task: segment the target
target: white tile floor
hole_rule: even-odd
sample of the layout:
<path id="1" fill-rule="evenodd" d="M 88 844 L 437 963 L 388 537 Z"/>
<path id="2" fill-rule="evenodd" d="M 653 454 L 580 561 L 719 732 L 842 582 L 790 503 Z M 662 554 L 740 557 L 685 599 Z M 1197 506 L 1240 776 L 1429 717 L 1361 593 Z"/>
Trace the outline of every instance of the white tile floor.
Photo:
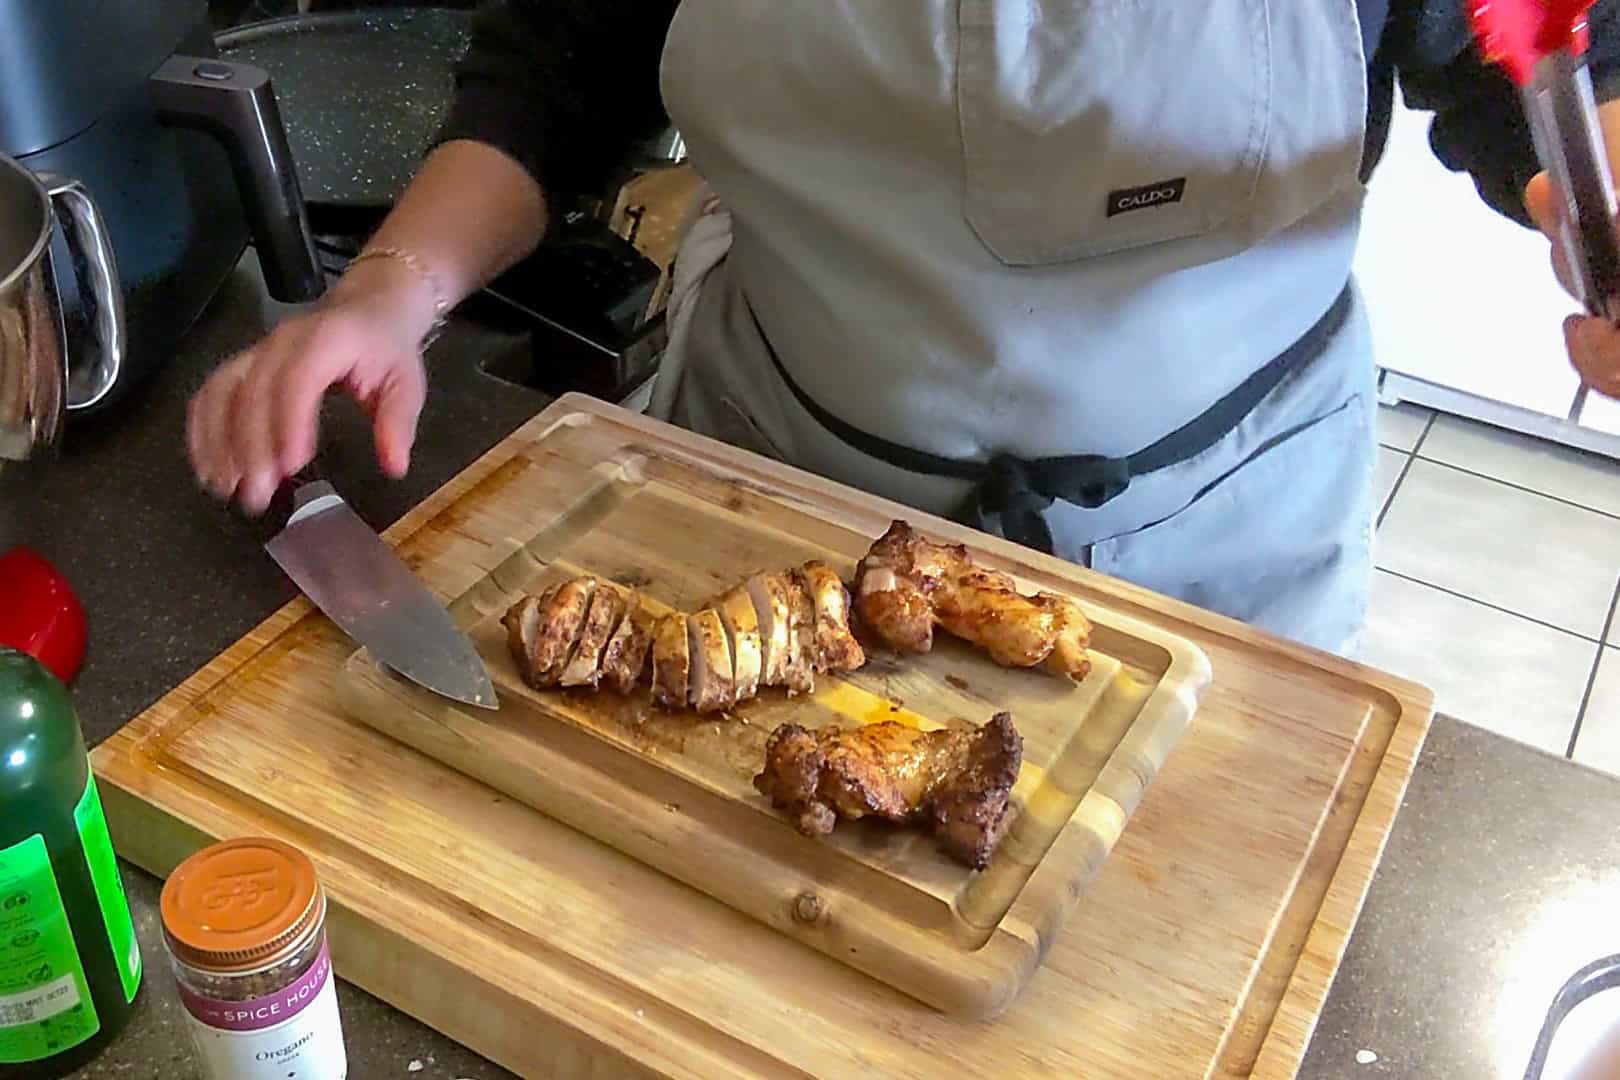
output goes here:
<path id="1" fill-rule="evenodd" d="M 1620 775 L 1620 620 L 1614 617 L 1620 593 L 1620 464 L 1472 423 L 1404 406 L 1381 410 L 1378 479 L 1381 494 L 1375 578 L 1363 655 L 1365 662 L 1415 679 L 1435 689 L 1439 710 L 1513 738 Z"/>

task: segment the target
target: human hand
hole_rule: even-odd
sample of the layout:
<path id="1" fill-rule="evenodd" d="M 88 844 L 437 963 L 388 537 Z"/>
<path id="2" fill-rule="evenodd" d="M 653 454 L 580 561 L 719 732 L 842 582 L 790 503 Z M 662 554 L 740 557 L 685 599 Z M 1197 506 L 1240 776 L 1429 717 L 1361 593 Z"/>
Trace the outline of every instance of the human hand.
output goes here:
<path id="1" fill-rule="evenodd" d="M 1584 384 L 1607 396 L 1620 398 L 1620 326 L 1610 319 L 1591 316 L 1583 312 L 1566 317 L 1563 328 L 1568 354 Z M 1532 179 L 1525 191 L 1526 207 L 1539 229 L 1550 239 L 1557 235 L 1560 222 L 1550 178 L 1544 171 Z M 1599 106 L 1599 121 L 1609 153 L 1611 174 L 1620 175 L 1620 100 Z M 1552 249 L 1553 270 L 1564 289 L 1579 299 L 1574 275 L 1556 242 Z"/>
<path id="2" fill-rule="evenodd" d="M 191 464 L 203 488 L 222 500 L 236 499 L 245 511 L 256 515 L 265 509 L 282 480 L 311 462 L 316 450 L 320 404 L 327 390 L 339 385 L 370 414 L 379 464 L 386 475 L 397 478 L 406 472 L 427 385 L 419 345 L 438 314 L 431 284 L 407 267 L 385 257 L 355 265 L 316 308 L 282 322 L 266 338 L 218 367 L 188 405 L 187 444 Z"/>

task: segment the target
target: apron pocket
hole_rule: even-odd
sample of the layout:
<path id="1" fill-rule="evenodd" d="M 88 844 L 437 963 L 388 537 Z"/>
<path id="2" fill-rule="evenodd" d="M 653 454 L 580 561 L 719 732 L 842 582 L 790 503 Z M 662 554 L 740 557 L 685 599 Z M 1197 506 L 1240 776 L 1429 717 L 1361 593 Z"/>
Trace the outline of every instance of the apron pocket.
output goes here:
<path id="1" fill-rule="evenodd" d="M 1205 234 L 1248 213 L 1259 180 L 1272 108 L 1267 0 L 960 0 L 957 98 L 965 163 L 965 217 L 981 240 L 1005 264 L 1032 265 L 1062 262 Z"/>
<path id="2" fill-rule="evenodd" d="M 1183 509 L 1158 523 L 1093 544 L 1091 565 L 1096 570 L 1334 652 L 1350 646 L 1363 621 L 1371 567 L 1373 448 L 1367 402 L 1357 393 L 1332 412 L 1292 431 L 1198 493 Z"/>

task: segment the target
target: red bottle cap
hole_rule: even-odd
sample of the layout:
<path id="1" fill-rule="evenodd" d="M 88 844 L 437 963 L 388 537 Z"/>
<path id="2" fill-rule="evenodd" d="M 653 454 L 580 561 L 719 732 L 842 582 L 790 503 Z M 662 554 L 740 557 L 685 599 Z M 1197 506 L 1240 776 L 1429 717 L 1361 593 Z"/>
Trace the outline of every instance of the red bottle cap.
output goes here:
<path id="1" fill-rule="evenodd" d="M 38 553 L 26 547 L 15 547 L 0 557 L 0 643 L 34 656 L 65 684 L 70 683 L 80 667 L 85 649 L 87 630 L 84 609 L 64 577 Z"/>

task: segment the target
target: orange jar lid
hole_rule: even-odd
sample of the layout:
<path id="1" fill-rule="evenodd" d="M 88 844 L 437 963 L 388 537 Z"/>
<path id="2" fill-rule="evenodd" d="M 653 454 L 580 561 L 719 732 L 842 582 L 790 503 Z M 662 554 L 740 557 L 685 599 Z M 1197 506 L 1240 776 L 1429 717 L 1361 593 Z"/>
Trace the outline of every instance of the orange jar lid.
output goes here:
<path id="1" fill-rule="evenodd" d="M 196 968 L 226 972 L 243 971 L 270 965 L 298 950 L 318 928 L 324 914 L 324 902 L 312 862 L 302 852 L 276 839 L 249 837 L 218 843 L 193 854 L 176 868 L 163 887 L 160 904 L 166 940 L 175 957 Z"/>

